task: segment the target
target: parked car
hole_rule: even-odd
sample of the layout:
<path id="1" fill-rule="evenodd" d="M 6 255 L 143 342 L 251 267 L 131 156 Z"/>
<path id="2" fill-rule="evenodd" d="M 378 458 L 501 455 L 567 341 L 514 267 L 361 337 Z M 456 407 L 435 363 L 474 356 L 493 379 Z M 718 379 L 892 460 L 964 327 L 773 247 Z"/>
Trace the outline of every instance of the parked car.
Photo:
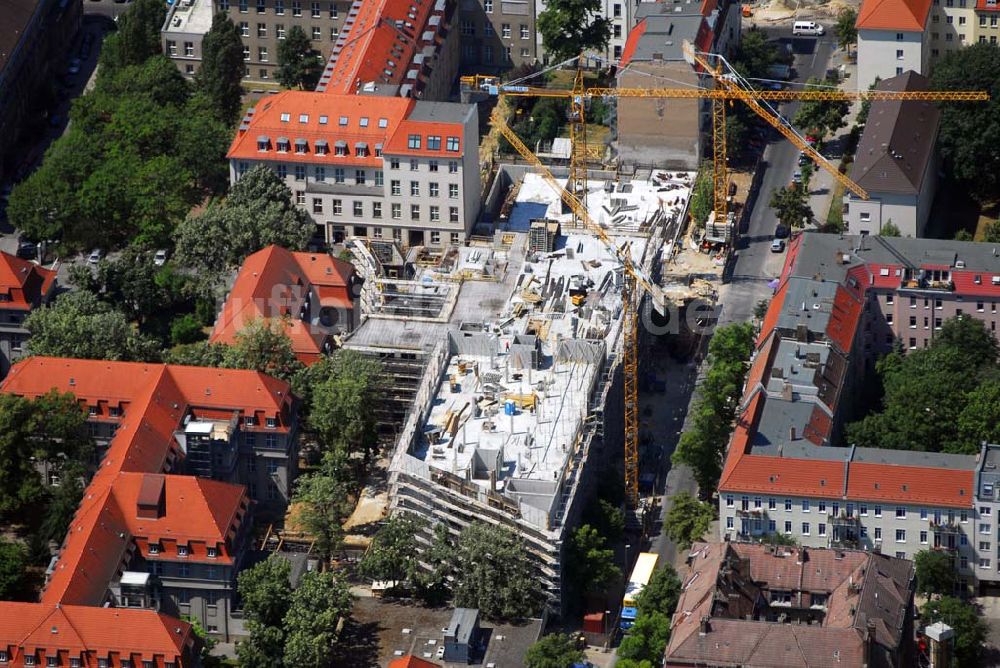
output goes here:
<path id="1" fill-rule="evenodd" d="M 21 239 L 18 244 L 16 254 L 19 258 L 32 260 L 37 258 L 38 245 L 34 242 L 25 239 Z"/>
<path id="2" fill-rule="evenodd" d="M 778 253 L 783 252 L 785 248 L 785 241 L 782 239 L 773 239 L 771 246 L 771 252 Z"/>
<path id="3" fill-rule="evenodd" d="M 78 58 L 72 58 L 69 62 L 67 69 L 67 73 L 70 75 L 75 75 L 79 73 L 81 68 L 81 60 Z"/>
<path id="4" fill-rule="evenodd" d="M 160 249 L 155 252 L 153 259 L 154 265 L 159 266 L 163 266 L 166 262 L 170 253 L 164 249 Z"/>
<path id="5" fill-rule="evenodd" d="M 88 258 L 88 262 L 92 264 L 96 264 L 101 261 L 104 257 L 104 251 L 99 248 L 93 249 Z"/>
<path id="6" fill-rule="evenodd" d="M 774 238 L 777 239 L 783 239 L 788 238 L 789 234 L 788 228 L 780 224 L 775 227 Z"/>
<path id="7" fill-rule="evenodd" d="M 801 184 L 802 182 L 802 175 L 800 171 L 796 171 L 793 175 L 792 180 L 794 184 Z"/>
<path id="8" fill-rule="evenodd" d="M 812 162 L 811 157 L 804 152 L 800 152 L 798 159 L 798 166 L 802 167 Z"/>

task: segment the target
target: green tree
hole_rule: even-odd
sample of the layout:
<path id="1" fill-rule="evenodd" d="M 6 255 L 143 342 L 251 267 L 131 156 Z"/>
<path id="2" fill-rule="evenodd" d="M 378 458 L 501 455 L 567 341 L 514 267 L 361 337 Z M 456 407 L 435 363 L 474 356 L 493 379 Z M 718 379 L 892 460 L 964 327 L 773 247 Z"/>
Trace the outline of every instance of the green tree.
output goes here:
<path id="1" fill-rule="evenodd" d="M 296 357 L 292 347 L 292 343 L 286 331 L 284 321 L 276 320 L 254 319 L 236 334 L 234 343 L 225 350 L 223 358 L 223 367 L 254 370 L 289 382 L 302 368 L 302 364 Z"/>
<path id="2" fill-rule="evenodd" d="M 574 664 L 583 662 L 585 658 L 584 652 L 576 646 L 576 640 L 572 634 L 553 633 L 543 637 L 528 647 L 525 657 L 525 668 L 568 668 Z"/>
<path id="3" fill-rule="evenodd" d="M 690 547 L 694 541 L 701 540 L 708 530 L 715 517 L 715 509 L 712 504 L 700 501 L 687 492 L 681 492 L 674 496 L 672 505 L 665 515 L 663 527 L 665 535 L 683 549 Z"/>
<path id="4" fill-rule="evenodd" d="M 223 367 L 229 347 L 223 344 L 202 341 L 194 343 L 178 345 L 165 353 L 164 361 L 170 364 L 175 364 L 192 366 Z"/>
<path id="5" fill-rule="evenodd" d="M 121 312 L 114 310 L 99 300 L 91 292 L 77 291 L 64 294 L 49 305 L 33 311 L 24 321 L 24 326 L 31 333 L 30 348 L 32 353 L 49 356 L 132 361 L 156 361 L 159 356 L 159 347 L 156 342 L 138 333 Z"/>
<path id="6" fill-rule="evenodd" d="M 711 163 L 703 163 L 695 179 L 691 194 L 689 210 L 696 227 L 700 229 L 704 227 L 714 207 L 713 171 Z"/>
<path id="7" fill-rule="evenodd" d="M 191 625 L 193 634 L 198 638 L 200 645 L 199 657 L 203 665 L 207 668 L 214 668 L 222 664 L 218 658 L 211 655 L 212 650 L 219 643 L 213 636 L 208 633 L 198 618 L 187 615 L 181 615 L 181 619 Z"/>
<path id="8" fill-rule="evenodd" d="M 273 553 L 269 558 L 240 573 L 237 579 L 237 587 L 243 603 L 245 624 L 249 637 L 237 645 L 237 653 L 242 667 L 249 668 L 274 668 L 275 658 L 283 655 L 285 641 L 284 620 L 291 606 L 292 597 L 290 585 L 290 562 L 279 555 Z"/>
<path id="9" fill-rule="evenodd" d="M 901 231 L 890 219 L 883 225 L 880 231 L 880 235 L 886 237 L 901 237 Z"/>
<path id="10" fill-rule="evenodd" d="M 352 598 L 347 585 L 332 572 L 314 572 L 305 573 L 291 596 L 289 608 L 284 618 L 285 642 L 283 657 L 284 665 L 311 668 L 324 668 L 330 665 L 338 638 L 338 624 L 349 617 L 352 605 Z"/>
<path id="11" fill-rule="evenodd" d="M 42 523 L 39 529 L 39 536 L 46 541 L 54 541 L 59 544 L 66 535 L 67 531 L 83 497 L 83 466 L 75 462 L 65 464 L 60 472 L 60 485 L 52 488 Z"/>
<path id="12" fill-rule="evenodd" d="M 342 524 L 350 512 L 350 490 L 343 482 L 320 471 L 299 478 L 293 500 L 298 506 L 298 521 L 304 531 L 314 539 L 314 548 L 324 563 L 328 563 L 341 544 L 343 537 Z"/>
<path id="13" fill-rule="evenodd" d="M 1000 62 L 998 46 L 987 43 L 977 43 L 957 51 L 947 53 L 936 63 L 931 76 L 931 89 L 936 90 L 985 90 L 991 95 L 988 102 L 940 102 L 941 116 L 937 144 L 943 160 L 945 172 L 953 179 L 965 185 L 973 196 L 982 201 L 994 200 L 1000 193 L 1000 156 L 995 149 L 1000 139 Z"/>
<path id="14" fill-rule="evenodd" d="M 624 665 L 643 665 L 643 662 L 650 662 L 650 665 L 659 665 L 670 637 L 670 616 L 661 612 L 638 616 L 635 623 L 622 640 L 618 650 L 619 662 L 615 665 L 622 666 L 622 660 L 636 663 Z"/>
<path id="15" fill-rule="evenodd" d="M 613 504 L 604 498 L 594 498 L 585 510 L 583 519 L 584 523 L 592 526 L 612 545 L 622 538 L 625 526 L 625 516 L 621 508 Z"/>
<path id="16" fill-rule="evenodd" d="M 582 592 L 591 593 L 599 593 L 621 578 L 621 570 L 615 565 L 614 550 L 606 545 L 605 538 L 592 526 L 585 524 L 573 530 L 570 538 L 569 551 L 567 555 L 567 565 L 568 581 L 579 587 Z"/>
<path id="17" fill-rule="evenodd" d="M 682 590 L 682 584 L 674 567 L 668 563 L 654 573 L 649 582 L 642 590 L 637 598 L 638 615 L 643 616 L 658 612 L 670 617 L 675 609 Z"/>
<path id="18" fill-rule="evenodd" d="M 400 512 L 395 514 L 380 527 L 373 537 L 371 545 L 360 563 L 360 572 L 366 578 L 373 580 L 396 582 L 411 580 L 419 567 L 418 559 L 419 555 L 416 535 L 426 524 L 425 520 L 409 513 Z"/>
<path id="19" fill-rule="evenodd" d="M 806 198 L 804 190 L 794 185 L 773 190 L 769 203 L 779 221 L 788 228 L 801 227 L 812 218 L 812 211 Z"/>
<path id="20" fill-rule="evenodd" d="M 982 241 L 988 243 L 1000 243 L 1000 222 L 995 221 L 987 224 L 984 229 Z"/>
<path id="21" fill-rule="evenodd" d="M 733 68 L 745 78 L 756 79 L 770 78 L 769 69 L 778 62 L 778 52 L 776 46 L 770 42 L 766 33 L 757 27 L 753 27 L 744 32 L 732 61 Z"/>
<path id="22" fill-rule="evenodd" d="M 933 594 L 950 595 L 954 592 L 955 578 L 955 571 L 951 556 L 945 552 L 934 550 L 921 550 L 915 555 L 914 559 L 917 583 L 917 591 L 927 597 Z"/>
<path id="23" fill-rule="evenodd" d="M 182 345 L 194 343 L 206 338 L 206 334 L 203 330 L 201 323 L 194 314 L 184 314 L 173 320 L 170 327 L 170 334 L 171 342 L 176 345 Z"/>
<path id="24" fill-rule="evenodd" d="M 1000 379 L 992 377 L 985 380 L 977 387 L 965 395 L 965 404 L 958 416 L 957 425 L 960 441 L 971 444 L 981 443 L 985 441 L 991 443 L 1000 443 Z"/>
<path id="25" fill-rule="evenodd" d="M 350 453 L 363 453 L 367 465 L 375 453 L 378 443 L 376 417 L 371 407 L 379 403 L 385 388 L 380 363 L 355 351 L 339 349 L 308 369 L 312 381 L 306 393 L 309 399 L 307 427 L 323 448 L 339 447 Z"/>
<path id="26" fill-rule="evenodd" d="M 957 241 L 974 241 L 974 237 L 971 233 L 964 229 L 960 229 L 955 233 L 954 240 Z"/>
<path id="27" fill-rule="evenodd" d="M 983 645 L 987 637 L 987 625 L 975 606 L 953 596 L 945 596 L 940 599 L 928 601 L 923 607 L 921 613 L 923 620 L 929 624 L 941 621 L 953 628 L 955 635 L 954 642 L 956 663 L 957 668 L 972 668 L 981 665 L 981 657 Z"/>
<path id="28" fill-rule="evenodd" d="M 277 54 L 278 67 L 275 74 L 276 78 L 281 85 L 288 88 L 314 89 L 319 80 L 322 69 L 320 54 L 312 46 L 308 37 L 300 26 L 294 24 L 289 30 L 285 39 L 279 42 Z"/>
<path id="29" fill-rule="evenodd" d="M 100 63 L 102 69 L 107 70 L 140 64 L 161 51 L 160 35 L 166 16 L 166 5 L 158 0 L 136 0 L 117 20 L 117 30 L 106 38 L 101 50 Z"/>
<path id="30" fill-rule="evenodd" d="M 857 11 L 852 7 L 844 7 L 838 13 L 834 31 L 837 38 L 839 47 L 850 53 L 851 46 L 855 44 L 857 40 L 857 30 L 856 26 L 857 18 Z"/>
<path id="31" fill-rule="evenodd" d="M 813 100 L 806 100 L 801 102 L 799 107 L 793 119 L 794 124 L 809 132 L 822 137 L 845 126 L 849 103 L 845 101 Z M 807 86 L 829 86 L 831 82 L 816 78 L 812 78 L 807 81 Z"/>
<path id="32" fill-rule="evenodd" d="M 528 617 L 536 612 L 541 601 L 540 591 L 521 538 L 509 529 L 476 521 L 463 529 L 455 547 L 453 567 L 455 606 L 478 608 L 486 618 L 507 620 Z"/>
<path id="33" fill-rule="evenodd" d="M 450 577 L 453 571 L 453 564 L 455 557 L 455 547 L 447 525 L 443 522 L 433 525 L 433 536 L 430 546 L 421 553 L 421 561 L 428 565 L 426 569 L 418 571 L 415 575 L 416 594 L 422 600 L 431 605 L 438 605 L 448 598 L 450 591 Z"/>
<path id="34" fill-rule="evenodd" d="M 10 541 L 0 536 L 0 600 L 12 600 L 20 589 L 25 577 L 28 560 L 27 551 L 21 543 Z"/>
<path id="35" fill-rule="evenodd" d="M 238 28 L 225 13 L 219 12 L 213 18 L 211 29 L 204 36 L 202 42 L 202 64 L 196 78 L 198 87 L 210 101 L 216 116 L 219 120 L 230 126 L 237 120 L 241 105 L 241 83 L 244 69 L 242 43 Z"/>
<path id="36" fill-rule="evenodd" d="M 607 47 L 611 34 L 611 20 L 601 14 L 602 4 L 597 0 L 550 0 L 543 11 L 538 15 L 537 28 L 546 51 L 554 62 L 560 62 L 581 54 L 586 51 L 603 51 Z"/>

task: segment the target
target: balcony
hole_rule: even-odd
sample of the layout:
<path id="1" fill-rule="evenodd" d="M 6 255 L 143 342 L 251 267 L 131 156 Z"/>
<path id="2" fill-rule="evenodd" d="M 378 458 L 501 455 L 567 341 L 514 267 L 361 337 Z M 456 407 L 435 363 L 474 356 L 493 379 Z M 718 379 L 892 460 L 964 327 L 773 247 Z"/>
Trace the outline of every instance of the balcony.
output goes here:
<path id="1" fill-rule="evenodd" d="M 848 533 L 843 535 L 835 534 L 834 535 L 830 542 L 830 548 L 856 549 L 860 547 L 860 541 L 858 535 L 852 533 Z"/>
<path id="2" fill-rule="evenodd" d="M 931 519 L 930 524 L 931 529 L 935 534 L 944 535 L 951 534 L 956 535 L 962 533 L 961 526 L 957 523 L 953 521 L 949 521 L 937 522 Z"/>
<path id="3" fill-rule="evenodd" d="M 762 518 L 766 516 L 766 512 L 763 508 L 755 509 L 741 509 L 737 509 L 736 514 L 739 517 L 758 518 Z"/>
<path id="4" fill-rule="evenodd" d="M 860 526 L 860 516 L 856 513 L 849 514 L 843 511 L 838 514 L 830 513 L 828 516 L 828 522 L 834 526 Z"/>

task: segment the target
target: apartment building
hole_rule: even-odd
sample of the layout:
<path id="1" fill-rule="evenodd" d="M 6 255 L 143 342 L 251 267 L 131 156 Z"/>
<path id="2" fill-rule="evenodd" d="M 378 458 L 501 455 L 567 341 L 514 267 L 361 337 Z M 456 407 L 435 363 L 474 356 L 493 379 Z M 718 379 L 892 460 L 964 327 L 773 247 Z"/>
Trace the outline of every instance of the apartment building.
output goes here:
<path id="1" fill-rule="evenodd" d="M 713 544 L 695 543 L 686 558 L 690 568 L 672 620 L 670 638 L 663 661 L 664 668 L 750 666 L 780 666 L 787 668 L 842 665 L 887 668 L 907 668 L 915 664 L 913 633 L 915 574 L 911 561 L 857 550 L 776 547 L 722 542 Z"/>
<path id="2" fill-rule="evenodd" d="M 0 183 L 7 182 L 17 173 L 24 155 L 16 149 L 24 137 L 26 119 L 43 111 L 40 93 L 58 75 L 65 73 L 68 50 L 79 28 L 82 15 L 83 3 L 69 0 L 8 0 L 0 13 Z"/>
<path id="3" fill-rule="evenodd" d="M 190 623 L 148 610 L 70 605 L 10 602 L 0 602 L 0 664 L 10 668 L 30 668 L 34 666 L 54 666 L 106 668 L 141 665 L 145 668 L 197 668 L 201 667 L 199 643 Z"/>
<path id="4" fill-rule="evenodd" d="M 56 272 L 45 268 L 5 252 L 0 252 L 0 378 L 6 375 L 12 364 L 22 357 L 28 350 L 27 342 L 30 334 L 22 323 L 32 310 L 48 303 L 56 291 Z"/>
<path id="5" fill-rule="evenodd" d="M 927 101 L 873 101 L 865 124 L 849 177 L 868 192 L 869 198 L 865 200 L 850 192 L 845 194 L 843 217 L 849 233 L 881 234 L 882 227 L 891 221 L 905 237 L 923 237 L 937 188 L 939 162 L 936 150 L 940 112 L 934 103 Z M 891 91 L 916 91 L 929 89 L 929 80 L 911 71 L 879 82 L 876 88 Z"/>
<path id="6" fill-rule="evenodd" d="M 249 85 L 273 82 L 277 65 L 278 46 L 293 26 L 299 26 L 310 40 L 312 45 L 324 59 L 330 55 L 352 6 L 351 2 L 344 0 L 179 0 L 170 6 L 161 34 L 163 53 L 174 62 L 185 76 L 193 77 L 200 67 L 202 56 L 202 37 L 209 31 L 215 12 L 225 13 L 239 29 L 243 44 L 244 78 Z"/>
<path id="7" fill-rule="evenodd" d="M 313 363 L 333 349 L 333 335 L 352 331 L 360 323 L 360 282 L 351 263 L 333 257 L 328 254 L 295 252 L 273 245 L 246 257 L 217 319 L 210 337 L 210 342 L 232 344 L 243 329 L 252 322 L 260 319 L 281 324 L 289 338 L 296 357 L 305 364 Z"/>
<path id="8" fill-rule="evenodd" d="M 297 472 L 298 436 L 297 406 L 286 383 L 256 372 L 171 365 L 56 358 L 35 356 L 18 362 L 0 387 L 2 392 L 35 398 L 53 389 L 74 394 L 86 411 L 98 439 L 98 455 L 104 463 L 116 452 L 125 452 L 132 460 L 139 452 L 149 457 L 145 472 L 181 472 L 245 486 L 257 505 L 257 514 L 266 517 L 283 517 Z M 142 439 L 141 448 L 130 450 L 133 439 Z"/>
<path id="9" fill-rule="evenodd" d="M 975 24 L 973 33 L 975 37 L 972 41 L 976 43 L 984 43 L 997 44 L 1000 33 L 1000 4 L 995 0 L 976 0 L 975 7 Z"/>
<path id="10" fill-rule="evenodd" d="M 1000 299 L 1000 257 L 990 244 L 898 238 L 804 234 L 792 239 L 782 277 L 764 320 L 720 482 L 720 536 L 739 541 L 778 532 L 811 547 L 860 547 L 908 558 L 923 549 L 944 549 L 954 555 L 961 588 L 997 581 L 1000 566 L 993 536 L 997 534 L 994 482 L 998 446 L 985 447 L 978 457 L 872 448 L 840 447 L 842 423 L 854 412 L 855 388 L 873 368 L 876 357 L 890 350 L 899 340 L 908 350 L 928 346 L 946 318 L 961 316 L 981 318 L 994 333 L 997 326 L 996 304 Z"/>
<path id="11" fill-rule="evenodd" d="M 476 221 L 480 209 L 481 189 L 478 159 L 478 117 L 475 105 L 424 101 L 394 96 L 286 91 L 267 98 L 248 111 L 229 150 L 231 180 L 235 181 L 255 164 L 265 164 L 276 172 L 294 193 L 296 203 L 310 213 L 319 227 L 318 232 L 329 242 L 338 243 L 351 236 L 395 241 L 404 247 L 419 246 L 441 247 L 464 242 Z"/>
<path id="12" fill-rule="evenodd" d="M 489 74 L 496 74 L 508 69 L 541 62 L 542 58 L 541 38 L 536 29 L 537 16 L 544 6 L 535 0 L 467 0 L 459 5 L 458 22 L 461 44 L 460 62 L 463 70 Z"/>
<path id="13" fill-rule="evenodd" d="M 857 49 L 857 86 L 859 91 L 866 91 L 878 79 L 885 80 L 911 70 L 919 74 L 928 75 L 932 48 L 937 48 L 940 55 L 943 44 L 950 43 L 961 44 L 957 39 L 957 32 L 934 30 L 931 26 L 953 26 L 957 18 L 946 13 L 934 4 L 939 0 L 863 0 L 856 24 L 858 30 Z M 932 47 L 932 41 L 939 46 Z M 944 0 L 950 4 L 954 0 Z"/>
<path id="14" fill-rule="evenodd" d="M 934 60 L 945 55 L 950 52 L 969 45 L 975 43 L 976 27 L 976 0 L 933 0 L 930 18 L 930 24 L 927 28 L 930 32 L 929 46 L 932 65 Z"/>
<path id="15" fill-rule="evenodd" d="M 688 2 L 677 5 L 654 2 L 640 3 L 636 9 L 637 24 L 629 34 L 618 63 L 617 86 L 647 88 L 652 86 L 673 87 L 684 85 L 698 87 L 706 85 L 705 76 L 689 64 L 683 51 L 685 43 L 700 51 L 727 54 L 739 43 L 741 16 L 735 3 Z M 710 102 L 698 99 L 644 98 L 620 100 L 617 105 L 617 149 L 623 161 L 673 168 L 697 169 L 703 156 L 704 142 L 711 130 Z"/>

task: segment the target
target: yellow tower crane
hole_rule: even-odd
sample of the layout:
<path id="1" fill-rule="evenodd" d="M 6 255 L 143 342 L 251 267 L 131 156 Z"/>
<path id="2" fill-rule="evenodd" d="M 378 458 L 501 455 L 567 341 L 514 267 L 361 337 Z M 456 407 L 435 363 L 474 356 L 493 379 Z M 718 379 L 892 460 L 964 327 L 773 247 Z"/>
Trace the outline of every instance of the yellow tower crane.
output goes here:
<path id="1" fill-rule="evenodd" d="M 742 101 L 850 190 L 863 199 L 868 199 L 868 193 L 810 146 L 783 118 L 763 103 L 798 100 L 838 101 L 865 100 L 925 100 L 982 101 L 990 99 L 986 91 L 863 91 L 855 92 L 827 89 L 768 91 L 755 90 L 718 55 L 696 52 L 686 43 L 684 52 L 691 64 L 700 66 L 714 79 L 717 88 L 635 88 L 583 87 L 582 70 L 578 70 L 572 90 L 516 85 L 504 85 L 493 79 L 462 80 L 463 85 L 471 85 L 497 96 L 563 97 L 571 99 L 570 132 L 574 145 L 571 149 L 569 180 L 566 189 L 508 125 L 495 107 L 490 122 L 521 156 L 533 165 L 571 211 L 575 220 L 594 233 L 620 261 L 624 270 L 623 313 L 624 442 L 625 493 L 628 506 L 634 510 L 638 505 L 638 366 L 637 315 L 641 294 L 648 294 L 659 313 L 666 311 L 666 298 L 662 290 L 633 263 L 628 243 L 618 247 L 604 229 L 591 218 L 586 207 L 586 150 L 579 150 L 575 143 L 585 140 L 584 100 L 593 96 L 620 97 L 711 99 L 713 107 L 713 187 L 715 219 L 725 223 L 727 212 L 727 184 L 725 125 L 725 105 L 734 99 Z"/>

